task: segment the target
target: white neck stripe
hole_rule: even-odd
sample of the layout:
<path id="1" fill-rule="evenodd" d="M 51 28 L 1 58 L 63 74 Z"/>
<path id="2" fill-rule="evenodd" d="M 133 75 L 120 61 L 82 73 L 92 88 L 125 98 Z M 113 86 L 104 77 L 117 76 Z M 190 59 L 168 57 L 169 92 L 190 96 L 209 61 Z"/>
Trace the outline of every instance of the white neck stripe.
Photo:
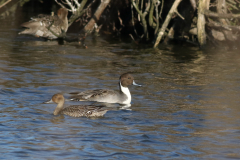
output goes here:
<path id="1" fill-rule="evenodd" d="M 129 87 L 124 87 L 121 85 L 121 81 L 120 84 L 121 91 L 127 96 L 127 99 L 121 103 L 126 104 L 130 104 L 131 102 L 131 94 L 128 88 Z"/>

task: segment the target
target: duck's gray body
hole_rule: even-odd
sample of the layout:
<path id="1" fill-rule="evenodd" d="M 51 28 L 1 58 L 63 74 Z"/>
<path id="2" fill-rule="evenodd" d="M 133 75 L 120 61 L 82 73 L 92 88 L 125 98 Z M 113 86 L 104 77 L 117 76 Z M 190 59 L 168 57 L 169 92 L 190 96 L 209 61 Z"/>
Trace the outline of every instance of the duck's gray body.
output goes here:
<path id="1" fill-rule="evenodd" d="M 71 100 L 78 101 L 95 101 L 99 102 L 114 103 L 120 103 L 120 104 L 126 101 L 128 98 L 123 92 L 119 91 L 110 90 L 104 89 L 97 89 L 95 90 L 89 90 L 82 92 L 78 93 L 74 96 L 71 97 Z"/>
<path id="2" fill-rule="evenodd" d="M 129 73 L 125 73 L 120 76 L 119 83 L 119 91 L 110 90 L 104 89 L 88 90 L 83 92 L 79 92 L 69 93 L 74 95 L 70 97 L 70 100 L 77 101 L 94 101 L 99 102 L 112 103 L 127 104 L 127 105 L 131 103 L 131 96 L 130 92 L 128 88 L 129 85 L 135 85 L 142 86 L 135 83 L 133 77 Z"/>

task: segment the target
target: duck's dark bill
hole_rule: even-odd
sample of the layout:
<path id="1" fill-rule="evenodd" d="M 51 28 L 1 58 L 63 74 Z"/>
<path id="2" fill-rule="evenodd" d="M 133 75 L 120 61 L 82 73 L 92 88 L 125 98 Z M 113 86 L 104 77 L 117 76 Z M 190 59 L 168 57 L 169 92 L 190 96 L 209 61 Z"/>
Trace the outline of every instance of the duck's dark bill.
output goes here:
<path id="1" fill-rule="evenodd" d="M 53 99 L 50 100 L 42 103 L 47 103 L 45 104 L 51 103 L 55 103 L 51 100 Z"/>

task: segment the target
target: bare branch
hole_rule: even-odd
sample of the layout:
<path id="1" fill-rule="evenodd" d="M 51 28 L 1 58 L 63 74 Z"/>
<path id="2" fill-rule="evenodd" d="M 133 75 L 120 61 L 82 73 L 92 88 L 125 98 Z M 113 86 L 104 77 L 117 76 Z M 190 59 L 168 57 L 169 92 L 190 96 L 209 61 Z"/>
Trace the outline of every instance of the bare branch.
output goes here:
<path id="1" fill-rule="evenodd" d="M 147 6 L 143 14 L 144 18 L 146 16 L 149 11 L 151 5 L 150 0 L 148 0 Z"/>
<path id="2" fill-rule="evenodd" d="M 107 6 L 110 2 L 112 0 L 102 0 L 100 4 L 95 12 L 93 16 L 87 24 L 82 31 L 85 33 L 91 33 L 93 29 L 94 25 L 99 19 L 102 13 Z"/>
<path id="3" fill-rule="evenodd" d="M 137 5 L 136 7 L 136 3 L 132 0 L 131 0 L 132 4 L 137 11 L 140 16 L 143 26 L 144 31 L 144 35 L 146 38 L 147 39 L 148 39 L 148 35 L 147 24 L 145 17 L 149 11 L 151 4 L 150 5 L 150 0 L 148 0 L 148 3 L 146 8 L 143 14 L 139 9 Z"/>
<path id="4" fill-rule="evenodd" d="M 118 18 L 121 26 L 125 26 L 124 25 L 120 16 L 120 13 L 118 9 Z"/>
<path id="5" fill-rule="evenodd" d="M 177 10 L 176 8 L 175 12 L 181 19 L 185 20 L 185 19 Z"/>
<path id="6" fill-rule="evenodd" d="M 142 16 L 142 13 L 136 5 L 136 3 L 132 0 L 131 0 L 132 2 L 132 4 L 140 16 Z"/>
<path id="7" fill-rule="evenodd" d="M 159 18 L 158 12 L 158 8 L 161 2 L 157 0 L 155 7 L 156 17 L 156 26 L 154 34 L 155 33 L 156 34 L 158 30 L 159 26 L 159 20 L 158 16 Z"/>
<path id="8" fill-rule="evenodd" d="M 209 17 L 225 18 L 240 18 L 240 14 L 225 14 L 227 13 L 220 14 L 209 11 L 205 11 L 204 14 Z"/>
<path id="9" fill-rule="evenodd" d="M 228 25 L 223 25 L 219 23 L 213 21 L 209 23 L 208 21 L 206 24 L 207 26 L 218 30 L 224 30 L 222 29 L 226 30 L 231 31 L 234 29 L 238 31 L 240 30 L 240 27 L 235 27 Z"/>
<path id="10" fill-rule="evenodd" d="M 60 1 L 64 4 L 68 4 L 62 0 Z"/>
<path id="11" fill-rule="evenodd" d="M 162 20 L 161 16 L 163 9 L 164 4 L 164 0 L 162 0 L 161 11 L 160 9 L 159 18 L 161 18 Z"/>
<path id="12" fill-rule="evenodd" d="M 128 35 L 133 39 L 131 40 L 135 41 L 134 37 L 130 34 Z"/>
<path id="13" fill-rule="evenodd" d="M 175 1 L 170 10 L 160 30 L 159 31 L 158 36 L 154 45 L 154 48 L 156 48 L 161 40 L 162 36 L 163 36 L 166 29 L 171 19 L 174 12 L 176 11 L 179 4 L 182 0 L 175 0 Z"/>
<path id="14" fill-rule="evenodd" d="M 61 3 L 56 0 L 54 1 L 63 8 L 65 8 L 65 6 L 61 4 Z"/>
<path id="15" fill-rule="evenodd" d="M 81 11 L 80 16 L 90 8 L 90 6 L 97 0 L 92 0 L 92 1 L 85 9 Z M 81 5 L 82 5 L 82 4 L 81 3 Z M 84 3 L 84 5 L 85 5 L 85 4 Z"/>
<path id="16" fill-rule="evenodd" d="M 197 7 L 196 4 L 196 0 L 190 0 L 190 2 L 194 10 L 195 11 Z"/>
<path id="17" fill-rule="evenodd" d="M 149 25 L 153 28 L 156 28 L 156 25 L 153 21 L 153 16 L 154 18 L 153 14 L 154 10 L 154 6 L 155 6 L 153 1 L 152 1 L 149 14 L 149 19 L 148 17 L 149 21 Z"/>
<path id="18" fill-rule="evenodd" d="M 94 0 L 83 10 L 82 10 L 84 7 L 87 1 L 88 0 L 83 0 L 81 3 L 80 9 L 79 7 L 76 12 L 74 12 L 78 14 L 74 14 L 70 17 L 69 22 L 69 26 L 79 17 L 86 12 L 89 8 L 96 0 Z"/>
<path id="19" fill-rule="evenodd" d="M 139 36 L 136 30 L 134 20 L 134 16 L 133 9 L 133 5 L 131 3 L 131 7 L 132 17 L 132 23 L 135 34 L 139 37 Z"/>
<path id="20" fill-rule="evenodd" d="M 142 0 L 141 3 L 141 10 L 140 8 L 141 12 L 143 9 L 143 5 L 144 1 L 143 3 L 144 0 Z"/>
<path id="21" fill-rule="evenodd" d="M 12 0 L 10 0 L 6 1 L 4 4 L 3 3 L 0 7 L 1 8 L 11 1 Z"/>
<path id="22" fill-rule="evenodd" d="M 71 8 L 72 12 L 75 12 L 76 10 L 72 3 L 68 0 L 65 0 L 68 6 Z"/>
<path id="23" fill-rule="evenodd" d="M 80 8 L 81 5 L 79 4 L 78 0 L 74 0 L 74 1 L 77 6 L 77 8 Z"/>

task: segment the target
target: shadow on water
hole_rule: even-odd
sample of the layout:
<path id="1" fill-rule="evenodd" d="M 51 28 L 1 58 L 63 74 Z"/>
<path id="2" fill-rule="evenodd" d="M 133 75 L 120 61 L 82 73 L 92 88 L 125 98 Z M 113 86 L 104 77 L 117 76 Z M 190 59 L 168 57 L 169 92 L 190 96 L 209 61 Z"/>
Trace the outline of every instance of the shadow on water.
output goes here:
<path id="1" fill-rule="evenodd" d="M 74 43 L 67 43 L 60 45 L 55 41 L 46 41 L 33 37 L 16 34 L 20 31 L 18 21 L 1 20 L 4 22 L 0 30 L 0 46 L 1 50 L 0 69 L 1 116 L 0 120 L 1 142 L 1 155 L 7 159 L 25 158 L 84 159 L 159 159 L 167 158 L 190 159 L 198 157 L 202 159 L 217 159 L 240 158 L 239 152 L 240 142 L 238 119 L 240 115 L 239 108 L 239 79 L 240 57 L 237 51 L 210 50 L 202 51 L 197 48 L 181 46 L 166 46 L 162 49 L 148 49 L 135 46 L 129 43 L 109 42 L 100 37 L 93 44 L 91 38 L 85 39 L 89 49 L 80 48 Z M 111 110 L 103 117 L 94 119 L 84 118 L 74 118 L 66 116 L 53 116 L 53 111 L 56 105 L 41 104 L 56 93 L 62 93 L 66 95 L 70 92 L 101 88 L 118 89 L 118 76 L 125 72 L 132 72 L 136 82 L 143 85 L 143 87 L 130 87 L 132 95 L 132 103 L 131 110 Z M 66 105 L 79 104 L 79 102 L 66 102 Z"/>

